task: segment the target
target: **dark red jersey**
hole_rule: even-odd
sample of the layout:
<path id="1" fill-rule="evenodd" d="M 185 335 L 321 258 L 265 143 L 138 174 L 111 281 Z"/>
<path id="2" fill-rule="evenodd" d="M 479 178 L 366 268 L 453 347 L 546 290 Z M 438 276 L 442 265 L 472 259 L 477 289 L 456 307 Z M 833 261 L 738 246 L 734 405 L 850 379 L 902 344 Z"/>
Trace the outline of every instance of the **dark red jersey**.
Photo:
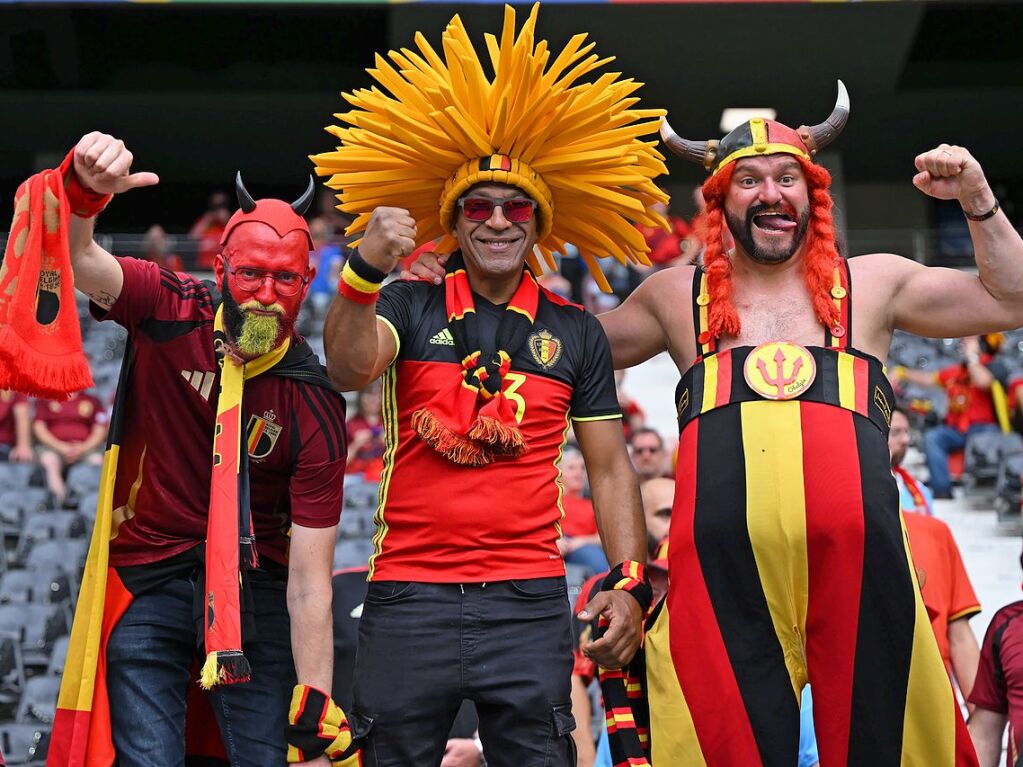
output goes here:
<path id="1" fill-rule="evenodd" d="M 1004 607 L 993 616 L 983 641 L 980 660 L 974 686 L 969 697 L 969 702 L 988 710 L 1007 715 L 1009 723 L 1009 741 L 1006 753 L 1006 765 L 1017 765 L 1021 749 L 1021 736 L 1023 732 L 1023 601 L 1017 601 Z"/>
<path id="2" fill-rule="evenodd" d="M 61 402 L 38 398 L 35 403 L 35 421 L 44 424 L 55 438 L 63 442 L 74 443 L 82 442 L 89 437 L 95 425 L 105 421 L 106 415 L 101 402 L 95 397 L 82 393 L 74 393 L 68 401 Z"/>
<path id="3" fill-rule="evenodd" d="M 219 387 L 219 368 L 213 345 L 213 321 L 219 297 L 212 286 L 141 260 L 123 258 L 124 285 L 118 300 L 108 313 L 92 306 L 96 318 L 116 320 L 130 331 L 130 354 L 126 359 L 127 393 L 122 397 L 123 429 L 114 499 L 115 519 L 124 519 L 111 542 L 111 562 L 115 565 L 135 565 L 164 560 L 205 540 L 211 475 L 213 433 Z M 343 397 L 329 389 L 317 359 L 306 343 L 296 338 L 287 354 L 273 369 L 245 383 L 242 424 L 247 436 L 252 516 L 259 554 L 282 564 L 287 562 L 288 532 L 292 521 L 306 527 L 335 526 L 340 516 L 346 448 Z"/>
<path id="4" fill-rule="evenodd" d="M 387 445 L 377 518 L 376 550 L 370 561 L 370 580 L 412 580 L 430 582 L 468 582 L 557 576 L 565 571 L 556 543 L 563 514 L 558 464 L 571 421 L 621 419 L 608 344 L 597 318 L 541 288 L 535 325 L 523 346 L 513 354 L 510 371 L 504 377 L 503 391 L 514 407 L 529 452 L 518 458 L 500 457 L 484 467 L 455 465 L 422 441 L 410 426 L 411 414 L 424 406 L 460 372 L 459 358 L 446 319 L 444 287 L 422 282 L 396 282 L 382 289 L 376 312 L 392 329 L 398 343 L 398 355 L 383 377 L 383 408 Z M 474 295 L 482 347 L 491 349 L 503 308 Z"/>
<path id="5" fill-rule="evenodd" d="M 28 397 L 20 393 L 0 389 L 0 444 L 14 446 L 16 439 L 16 427 L 14 415 L 14 409 L 16 405 L 28 402 Z"/>

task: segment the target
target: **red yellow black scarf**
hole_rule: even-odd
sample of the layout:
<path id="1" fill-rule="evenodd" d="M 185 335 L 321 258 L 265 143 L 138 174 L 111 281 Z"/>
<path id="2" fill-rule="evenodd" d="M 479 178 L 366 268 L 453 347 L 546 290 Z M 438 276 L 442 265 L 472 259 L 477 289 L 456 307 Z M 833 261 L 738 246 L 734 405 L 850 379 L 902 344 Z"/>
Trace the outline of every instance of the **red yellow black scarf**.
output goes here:
<path id="1" fill-rule="evenodd" d="M 461 254 L 456 252 L 448 261 L 445 279 L 445 291 L 448 326 L 462 360 L 461 369 L 448 386 L 443 387 L 428 405 L 412 414 L 412 424 L 421 438 L 452 462 L 464 465 L 486 465 L 499 456 L 520 456 L 528 447 L 518 427 L 514 409 L 502 392 L 503 377 L 509 370 L 512 356 L 525 341 L 534 323 L 539 297 L 539 289 L 531 273 L 525 271 L 518 287 L 505 309 L 499 322 L 493 351 L 481 348 L 475 304 Z"/>

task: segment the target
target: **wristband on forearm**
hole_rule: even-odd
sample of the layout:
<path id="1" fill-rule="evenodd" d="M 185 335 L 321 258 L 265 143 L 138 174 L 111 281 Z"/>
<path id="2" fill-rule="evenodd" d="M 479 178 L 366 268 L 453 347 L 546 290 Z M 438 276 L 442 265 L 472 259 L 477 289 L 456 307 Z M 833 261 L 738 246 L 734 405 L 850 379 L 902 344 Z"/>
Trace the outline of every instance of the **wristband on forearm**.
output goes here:
<path id="1" fill-rule="evenodd" d="M 338 285 L 338 293 L 348 299 L 361 304 L 370 304 L 376 301 L 382 284 L 387 275 L 366 262 L 357 251 L 353 251 L 343 267 Z"/>
<path id="2" fill-rule="evenodd" d="M 324 754 L 329 758 L 333 767 L 347 767 L 359 764 L 358 750 L 354 744 L 347 720 L 343 712 L 326 693 L 310 685 L 297 684 L 294 689 L 288 716 L 287 739 L 288 746 L 287 763 L 310 761 Z"/>
<path id="3" fill-rule="evenodd" d="M 82 184 L 74 170 L 74 149 L 72 149 L 58 168 L 63 178 L 65 189 L 68 199 L 71 213 L 80 218 L 93 218 L 105 208 L 112 198 L 113 194 L 101 194 L 90 189 Z"/>
<path id="4" fill-rule="evenodd" d="M 984 213 L 977 214 L 973 214 L 963 208 L 964 215 L 969 221 L 980 222 L 985 221 L 993 217 L 1000 209 L 1000 203 L 996 200 L 992 208 Z"/>
<path id="5" fill-rule="evenodd" d="M 630 560 L 626 560 L 612 568 L 604 580 L 602 586 L 602 590 L 622 590 L 626 591 L 637 600 L 644 616 L 648 614 L 652 607 L 653 601 L 653 591 L 649 576 L 644 565 L 638 562 Z"/>

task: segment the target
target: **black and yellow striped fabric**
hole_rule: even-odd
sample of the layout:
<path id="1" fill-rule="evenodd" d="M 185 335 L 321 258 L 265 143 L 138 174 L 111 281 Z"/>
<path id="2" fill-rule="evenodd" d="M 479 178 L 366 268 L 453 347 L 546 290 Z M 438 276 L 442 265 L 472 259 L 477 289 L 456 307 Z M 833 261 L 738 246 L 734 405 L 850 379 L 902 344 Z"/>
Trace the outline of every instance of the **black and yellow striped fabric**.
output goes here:
<path id="1" fill-rule="evenodd" d="M 833 294 L 842 305 L 842 323 L 827 330 L 826 346 L 806 348 L 783 344 L 775 359 L 746 346 L 719 352 L 705 334 L 698 339 L 702 354 L 678 386 L 680 445 L 669 549 L 670 585 L 664 606 L 653 623 L 645 643 L 652 765 L 763 766 L 791 767 L 797 762 L 801 689 L 809 682 L 814 692 L 815 724 L 821 763 L 830 767 L 905 766 L 950 767 L 977 763 L 919 593 L 890 468 L 887 435 L 894 397 L 881 362 L 852 348 L 849 273 L 843 263 Z M 701 333 L 700 311 L 706 312 L 705 286 L 696 279 L 693 322 Z M 750 376 L 757 364 L 768 381 L 779 380 L 777 400 Z M 798 385 L 781 386 L 797 379 L 792 361 L 802 354 L 805 374 Z"/>

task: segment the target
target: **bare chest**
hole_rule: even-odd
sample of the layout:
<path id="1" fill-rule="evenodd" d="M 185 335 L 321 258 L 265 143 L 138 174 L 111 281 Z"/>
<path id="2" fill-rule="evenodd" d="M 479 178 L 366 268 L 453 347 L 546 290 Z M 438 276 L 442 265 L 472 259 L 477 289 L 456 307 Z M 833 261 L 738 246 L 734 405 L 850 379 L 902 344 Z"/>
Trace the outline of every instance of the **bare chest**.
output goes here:
<path id="1" fill-rule="evenodd" d="M 824 341 L 824 330 L 817 318 L 805 290 L 794 290 L 772 295 L 760 295 L 736 296 L 735 304 L 741 321 L 741 331 L 735 339 L 731 339 L 723 346 L 754 346 L 773 341 L 790 341 L 804 345 L 821 345 Z"/>

